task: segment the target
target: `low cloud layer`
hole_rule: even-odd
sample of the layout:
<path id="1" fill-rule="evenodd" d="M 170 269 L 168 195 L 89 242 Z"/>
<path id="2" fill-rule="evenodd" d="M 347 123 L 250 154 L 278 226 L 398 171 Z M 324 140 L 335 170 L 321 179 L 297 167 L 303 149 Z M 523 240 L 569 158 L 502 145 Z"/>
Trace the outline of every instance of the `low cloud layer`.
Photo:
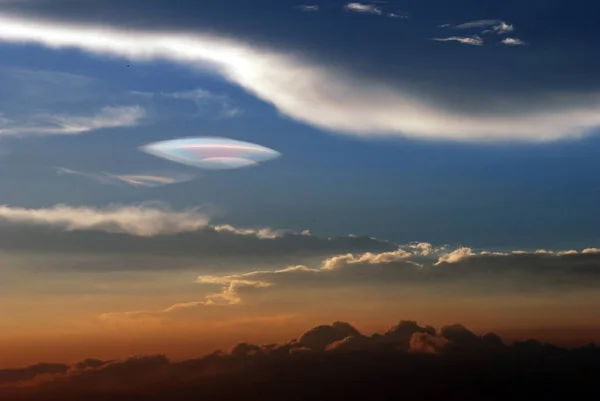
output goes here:
<path id="1" fill-rule="evenodd" d="M 536 103 L 510 95 L 495 103 L 490 102 L 486 110 L 479 112 L 453 110 L 452 103 L 421 99 L 414 93 L 380 83 L 356 78 L 299 56 L 249 45 L 236 41 L 189 33 L 166 33 L 147 31 L 131 31 L 113 28 L 15 18 L 5 16 L 0 19 L 0 42 L 16 44 L 35 44 L 54 49 L 74 48 L 98 56 L 114 56 L 140 61 L 166 60 L 191 67 L 213 71 L 265 101 L 272 104 L 284 115 L 325 130 L 363 136 L 402 136 L 415 138 L 466 141 L 548 141 L 566 138 L 578 138 L 591 132 L 600 125 L 599 101 L 600 94 L 592 93 L 586 95 L 573 93 L 538 96 Z"/>
<path id="2" fill-rule="evenodd" d="M 201 207 L 176 211 L 163 204 L 151 202 L 139 205 L 115 205 L 99 208 L 58 205 L 49 208 L 29 209 L 4 205 L 0 207 L 0 249 L 30 252 L 80 253 L 149 255 L 200 256 L 215 258 L 243 257 L 260 259 L 275 256 L 329 255 L 341 252 L 382 251 L 395 249 L 393 244 L 368 237 L 351 236 L 335 238 L 320 238 L 307 232 L 295 233 L 288 230 L 237 227 L 227 224 L 213 224 L 208 209 Z"/>
<path id="3" fill-rule="evenodd" d="M 267 270 L 222 276 L 204 275 L 197 278 L 199 284 L 222 284 L 222 291 L 208 296 L 207 300 L 215 298 L 231 304 L 241 303 L 245 291 L 250 289 L 273 290 L 285 290 L 309 288 L 337 288 L 349 286 L 390 285 L 397 288 L 408 287 L 449 285 L 464 288 L 463 293 L 494 294 L 527 293 L 543 291 L 561 291 L 577 288 L 594 288 L 600 281 L 600 252 L 592 247 L 579 252 L 574 250 L 558 252 L 542 250 L 530 252 L 518 251 L 505 253 L 501 252 L 474 251 L 469 248 L 450 250 L 446 248 L 434 248 L 430 244 L 420 243 L 389 252 L 341 255 L 325 259 L 319 267 L 293 266 L 278 270 Z"/>
<path id="4" fill-rule="evenodd" d="M 446 325 L 437 330 L 430 326 L 422 326 L 414 321 L 403 320 L 383 333 L 365 335 L 349 323 L 341 322 L 318 326 L 285 343 L 259 345 L 243 342 L 239 343 L 228 352 L 218 351 L 199 358 L 173 362 L 163 355 L 141 355 L 121 360 L 86 359 L 76 364 L 40 364 L 23 368 L 0 370 L 0 398 L 15 400 L 98 400 L 102 399 L 121 400 L 154 399 L 184 400 L 201 399 L 225 400 L 235 398 L 268 400 L 273 399 L 311 399 L 328 394 L 327 399 L 347 399 L 351 395 L 372 395 L 375 388 L 381 394 L 392 394 L 402 387 L 402 393 L 414 399 L 441 400 L 477 399 L 506 400 L 515 392 L 519 397 L 550 394 L 567 398 L 574 387 L 582 394 L 598 396 L 594 372 L 600 358 L 600 348 L 593 346 L 569 350 L 532 340 L 507 345 L 494 333 L 476 334 L 460 324 Z M 546 377 L 559 377 L 563 379 L 547 381 Z"/>

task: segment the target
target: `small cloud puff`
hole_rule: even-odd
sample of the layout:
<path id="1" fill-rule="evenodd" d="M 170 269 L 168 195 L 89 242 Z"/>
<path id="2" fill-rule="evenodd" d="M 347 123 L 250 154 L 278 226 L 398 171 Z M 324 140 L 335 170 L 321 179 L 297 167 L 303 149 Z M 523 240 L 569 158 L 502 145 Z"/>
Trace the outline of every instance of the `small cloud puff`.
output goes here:
<path id="1" fill-rule="evenodd" d="M 364 13 L 374 14 L 378 15 L 382 15 L 383 13 L 384 12 L 380 8 L 373 4 L 365 4 L 354 2 L 345 5 L 345 9 L 353 12 Z"/>
<path id="2" fill-rule="evenodd" d="M 502 40 L 501 43 L 506 45 L 519 46 L 526 45 L 526 42 L 522 41 L 521 39 L 515 38 L 506 38 Z"/>

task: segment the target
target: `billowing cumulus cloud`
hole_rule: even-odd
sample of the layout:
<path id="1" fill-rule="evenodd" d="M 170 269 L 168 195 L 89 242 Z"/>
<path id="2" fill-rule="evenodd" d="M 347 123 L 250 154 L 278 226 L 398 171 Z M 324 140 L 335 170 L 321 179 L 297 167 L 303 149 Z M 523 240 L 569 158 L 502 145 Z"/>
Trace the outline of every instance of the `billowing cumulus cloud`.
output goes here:
<path id="1" fill-rule="evenodd" d="M 340 321 L 315 327 L 303 333 L 296 339 L 281 343 L 259 344 L 240 342 L 227 351 L 218 351 L 192 359 L 173 361 L 161 354 L 140 355 L 112 360 L 89 358 L 73 364 L 40 364 L 16 369 L 0 369 L 0 396 L 6 399 L 27 401 L 51 399 L 72 400 L 102 400 L 165 399 L 177 401 L 196 399 L 226 400 L 240 398 L 252 400 L 319 399 L 326 393 L 331 400 L 345 400 L 353 397 L 370 398 L 375 388 L 383 394 L 395 394 L 401 385 L 402 393 L 414 399 L 425 399 L 434 401 L 490 398 L 489 394 L 498 394 L 498 399 L 509 399 L 515 391 L 520 395 L 550 394 L 565 399 L 576 388 L 584 394 L 597 394 L 595 369 L 600 348 L 592 345 L 569 350 L 532 339 L 507 344 L 495 333 L 477 334 L 460 324 L 445 325 L 437 330 L 430 326 L 421 326 L 415 321 L 403 320 L 384 332 L 365 335 L 350 323 Z M 545 373 L 544 377 L 561 377 L 561 380 L 532 379 L 541 371 Z"/>
<path id="2" fill-rule="evenodd" d="M 489 252 L 485 251 L 475 252 L 471 249 L 463 247 L 452 251 L 440 247 L 432 252 L 423 252 L 424 246 L 420 244 L 407 246 L 392 252 L 341 255 L 325 259 L 319 267 L 293 266 L 278 270 L 267 270 L 222 276 L 206 275 L 198 277 L 198 284 L 222 284 L 222 292 L 208 296 L 222 298 L 238 305 L 241 301 L 241 295 L 246 288 L 278 289 L 307 288 L 331 288 L 349 285 L 366 285 L 370 283 L 393 284 L 400 287 L 406 285 L 412 287 L 445 284 L 467 287 L 475 282 L 478 290 L 502 293 L 513 291 L 535 291 L 540 289 L 569 288 L 585 288 L 597 285 L 600 279 L 600 256 L 587 250 L 575 251 Z"/>
<path id="3" fill-rule="evenodd" d="M 526 44 L 527 43 L 522 40 L 517 38 L 506 38 L 501 41 L 502 44 L 516 46 L 521 46 Z"/>
<path id="4" fill-rule="evenodd" d="M 478 112 L 460 111 L 431 99 L 425 100 L 415 93 L 367 79 L 355 79 L 349 75 L 301 57 L 208 35 L 146 31 L 134 31 L 114 28 L 13 18 L 7 16 L 0 18 L 0 40 L 6 43 L 20 44 L 31 43 L 54 49 L 73 48 L 97 55 L 114 56 L 140 61 L 165 60 L 218 72 L 226 79 L 239 85 L 259 98 L 272 104 L 283 114 L 294 119 L 326 130 L 364 136 L 402 136 L 426 139 L 441 139 L 465 141 L 496 141 L 500 140 L 543 141 L 582 137 L 600 125 L 599 94 L 591 93 L 582 97 L 576 94 L 540 97 L 537 103 L 510 95 L 504 95 L 503 101 L 489 104 L 485 110 Z"/>

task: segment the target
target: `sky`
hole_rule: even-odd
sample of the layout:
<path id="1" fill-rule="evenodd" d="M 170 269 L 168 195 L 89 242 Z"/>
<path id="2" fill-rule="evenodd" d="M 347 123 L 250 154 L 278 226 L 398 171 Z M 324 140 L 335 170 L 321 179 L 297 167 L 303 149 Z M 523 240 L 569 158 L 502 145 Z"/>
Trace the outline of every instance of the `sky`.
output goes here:
<path id="1" fill-rule="evenodd" d="M 155 351 L 181 358 L 244 341 L 266 342 L 292 338 L 312 326 L 344 319 L 366 332 L 380 331 L 391 322 L 407 318 L 435 326 L 460 322 L 477 331 L 496 331 L 510 340 L 535 336 L 570 344 L 598 340 L 599 223 L 600 105 L 598 6 L 582 1 L 403 0 L 374 2 L 263 0 L 0 0 L 0 298 L 0 353 L 8 367 L 44 361 L 73 362 L 87 357 L 114 358 Z M 156 157 L 139 149 L 151 143 L 189 137 L 221 137 L 258 144 L 278 152 L 281 156 L 248 168 L 218 171 L 204 170 Z"/>

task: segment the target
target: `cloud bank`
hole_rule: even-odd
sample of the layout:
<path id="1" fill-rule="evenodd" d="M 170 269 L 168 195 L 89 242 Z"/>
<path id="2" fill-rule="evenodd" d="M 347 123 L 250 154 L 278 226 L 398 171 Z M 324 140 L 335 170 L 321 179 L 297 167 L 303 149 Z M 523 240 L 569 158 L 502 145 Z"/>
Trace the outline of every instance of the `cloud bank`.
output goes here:
<path id="1" fill-rule="evenodd" d="M 403 320 L 384 332 L 366 336 L 349 323 L 343 322 L 317 326 L 289 342 L 259 345 L 245 342 L 238 343 L 229 352 L 217 351 L 199 358 L 175 362 L 162 355 L 139 355 L 124 359 L 108 360 L 89 358 L 72 365 L 62 363 L 42 364 L 13 369 L 0 369 L 0 397 L 13 400 L 121 400 L 156 399 L 183 400 L 200 399 L 225 400 L 241 398 L 252 400 L 298 400 L 327 398 L 334 400 L 345 400 L 355 396 L 373 397 L 373 390 L 383 394 L 396 394 L 399 387 L 406 397 L 436 401 L 489 399 L 494 400 L 511 400 L 516 393 L 519 397 L 568 398 L 575 387 L 581 395 L 598 396 L 595 371 L 600 357 L 600 348 L 594 345 L 573 349 L 564 349 L 532 339 L 508 345 L 495 333 L 476 334 L 460 324 L 442 326 L 439 330 L 408 320 Z"/>
<path id="2" fill-rule="evenodd" d="M 275 289 L 330 288 L 374 284 L 416 288 L 420 286 L 442 285 L 461 286 L 464 293 L 504 294 L 516 292 L 523 293 L 545 291 L 561 291 L 577 288 L 592 288 L 600 282 L 600 252 L 594 248 L 585 249 L 580 252 L 574 250 L 557 252 L 541 250 L 536 251 L 492 252 L 485 251 L 475 252 L 469 248 L 460 248 L 453 250 L 438 248 L 422 243 L 387 252 L 339 255 L 323 260 L 320 266 L 312 268 L 304 265 L 291 266 L 280 270 L 264 270 L 230 275 L 202 275 L 196 280 L 201 284 L 222 285 L 222 292 L 209 295 L 207 299 L 214 297 L 235 304 L 242 303 L 242 295 L 245 289 Z"/>
<path id="3" fill-rule="evenodd" d="M 446 106 L 421 99 L 417 95 L 379 83 L 356 79 L 298 56 L 200 34 L 138 31 L 88 25 L 49 22 L 4 16 L 0 18 L 0 42 L 17 44 L 36 44 L 53 49 L 75 48 L 91 54 L 124 58 L 140 61 L 164 60 L 217 72 L 226 79 L 276 107 L 283 115 L 325 130 L 367 137 L 379 136 L 462 141 L 548 141 L 569 138 L 577 138 L 590 133 L 600 125 L 600 94 L 585 95 L 585 99 L 573 94 L 562 96 L 544 97 L 537 106 L 518 98 L 507 98 L 499 103 L 512 105 L 508 109 L 490 105 L 486 113 L 457 112 Z"/>
<path id="4" fill-rule="evenodd" d="M 49 252 L 65 255 L 71 253 L 150 255 L 168 255 L 182 257 L 200 256 L 224 260 L 228 258 L 257 258 L 264 262 L 270 257 L 283 257 L 321 255 L 333 255 L 343 252 L 387 251 L 395 248 L 394 244 L 368 237 L 351 236 L 332 238 L 323 238 L 312 235 L 307 231 L 298 233 L 288 230 L 239 227 L 228 224 L 213 224 L 206 208 L 200 207 L 176 211 L 161 203 L 149 202 L 138 205 L 111 205 L 100 208 L 57 205 L 48 208 L 30 209 L 0 205 L 0 249 L 30 253 Z"/>

